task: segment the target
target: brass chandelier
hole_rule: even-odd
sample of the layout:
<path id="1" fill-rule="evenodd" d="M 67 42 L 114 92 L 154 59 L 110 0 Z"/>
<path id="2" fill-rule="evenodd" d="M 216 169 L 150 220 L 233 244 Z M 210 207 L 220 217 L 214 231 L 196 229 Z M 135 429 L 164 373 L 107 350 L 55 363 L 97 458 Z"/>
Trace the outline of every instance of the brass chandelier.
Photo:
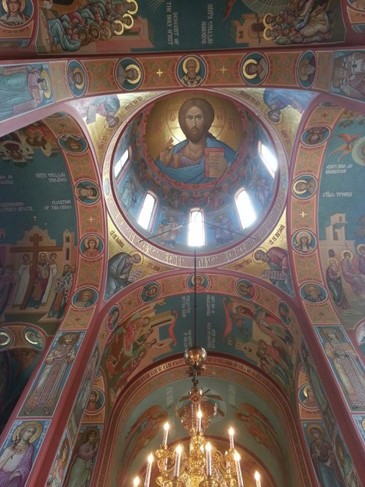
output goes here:
<path id="1" fill-rule="evenodd" d="M 234 428 L 229 428 L 229 448 L 224 454 L 213 446 L 206 438 L 204 434 L 216 412 L 217 407 L 210 402 L 203 399 L 203 390 L 199 387 L 198 378 L 206 361 L 207 355 L 206 351 L 200 347 L 192 347 L 184 353 L 185 362 L 189 367 L 189 373 L 192 378 L 192 386 L 189 393 L 187 402 L 181 407 L 176 409 L 176 413 L 182 425 L 189 432 L 189 445 L 186 452 L 181 444 L 174 447 L 168 445 L 169 424 L 165 422 L 162 443 L 156 451 L 148 456 L 147 466 L 144 480 L 143 487 L 151 487 L 151 476 L 153 464 L 157 463 L 158 475 L 154 485 L 160 487 L 244 487 L 243 479 L 240 462 L 240 456 L 234 445 Z M 260 475 L 256 470 L 255 475 L 256 487 L 261 487 Z M 133 487 L 142 486 L 140 478 L 136 477 L 133 482 Z"/>
<path id="2" fill-rule="evenodd" d="M 182 425 L 189 435 L 189 445 L 186 452 L 181 444 L 174 447 L 168 445 L 169 424 L 165 422 L 162 443 L 156 451 L 148 456 L 147 464 L 143 487 L 152 487 L 151 480 L 153 464 L 157 464 L 158 474 L 154 486 L 163 487 L 244 487 L 239 454 L 234 445 L 234 429 L 229 427 L 229 448 L 224 454 L 210 443 L 206 438 L 204 434 L 217 412 L 217 405 L 203 398 L 203 391 L 199 386 L 198 378 L 204 368 L 207 358 L 207 353 L 205 349 L 196 345 L 197 341 L 197 294 L 196 277 L 197 273 L 196 260 L 196 246 L 194 252 L 194 301 L 193 346 L 185 351 L 184 358 L 189 370 L 189 374 L 192 379 L 192 386 L 189 392 L 187 400 L 180 408 L 176 407 L 176 414 Z M 254 476 L 257 487 L 261 487 L 260 473 L 256 471 Z M 134 487 L 142 486 L 140 477 L 136 477 L 133 482 Z"/>

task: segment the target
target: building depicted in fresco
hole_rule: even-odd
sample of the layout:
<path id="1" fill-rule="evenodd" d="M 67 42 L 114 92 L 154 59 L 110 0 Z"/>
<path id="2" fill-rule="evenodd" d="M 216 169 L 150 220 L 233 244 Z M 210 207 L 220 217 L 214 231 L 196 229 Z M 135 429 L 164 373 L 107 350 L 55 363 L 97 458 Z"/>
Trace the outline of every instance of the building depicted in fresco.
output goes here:
<path id="1" fill-rule="evenodd" d="M 223 452 L 229 448 L 227 428 L 235 425 L 235 446 L 241 455 L 244 486 L 254 487 L 254 470 L 260 471 L 262 487 L 362 487 L 365 477 L 365 227 L 365 4 L 363 0 L 216 0 L 193 2 L 178 0 L 2 0 L 0 10 L 0 486 L 131 486 L 135 475 L 145 476 L 146 456 L 162 444 L 162 425 L 169 419 L 174 442 L 188 443 L 182 426 L 190 384 L 183 351 L 198 344 L 209 352 L 200 382 L 204 407 L 215 414 L 207 433 Z M 152 467 L 151 486 L 156 484 L 157 469 Z M 176 405 L 182 421 L 175 416 Z"/>

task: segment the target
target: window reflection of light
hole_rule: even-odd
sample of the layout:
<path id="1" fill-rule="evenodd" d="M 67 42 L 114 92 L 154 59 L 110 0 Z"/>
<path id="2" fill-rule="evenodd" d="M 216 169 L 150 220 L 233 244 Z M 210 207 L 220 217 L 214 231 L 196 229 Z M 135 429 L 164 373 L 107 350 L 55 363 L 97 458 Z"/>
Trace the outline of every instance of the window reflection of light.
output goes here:
<path id="1" fill-rule="evenodd" d="M 114 177 L 117 177 L 120 173 L 122 169 L 128 160 L 129 156 L 129 153 L 128 148 L 122 155 L 116 163 L 115 162 L 114 169 Z"/>
<path id="2" fill-rule="evenodd" d="M 203 216 L 203 212 L 200 210 L 191 210 L 189 218 L 188 235 L 188 245 L 198 247 L 205 245 L 205 237 Z"/>
<path id="3" fill-rule="evenodd" d="M 243 229 L 247 228 L 253 224 L 256 220 L 257 216 L 255 210 L 253 206 L 250 198 L 246 191 L 243 189 L 235 196 L 235 201 L 237 209 L 240 219 L 241 225 Z"/>
<path id="4" fill-rule="evenodd" d="M 264 164 L 273 179 L 278 168 L 278 162 L 276 157 L 272 151 L 264 144 L 260 142 L 259 143 L 259 154 Z"/>
<path id="5" fill-rule="evenodd" d="M 138 223 L 143 229 L 148 230 L 152 219 L 153 213 L 156 203 L 156 199 L 151 193 L 147 193 L 144 200 L 139 216 L 137 221 Z"/>

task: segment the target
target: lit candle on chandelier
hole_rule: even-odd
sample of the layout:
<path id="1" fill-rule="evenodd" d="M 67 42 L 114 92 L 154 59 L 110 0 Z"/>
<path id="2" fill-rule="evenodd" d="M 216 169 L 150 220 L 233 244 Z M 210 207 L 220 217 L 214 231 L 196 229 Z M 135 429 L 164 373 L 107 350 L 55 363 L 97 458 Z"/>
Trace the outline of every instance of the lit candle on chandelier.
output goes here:
<path id="1" fill-rule="evenodd" d="M 166 422 L 163 427 L 164 431 L 163 442 L 163 447 L 165 448 L 167 447 L 167 443 L 169 430 L 169 424 L 170 423 Z"/>
<path id="2" fill-rule="evenodd" d="M 243 479 L 241 470 L 240 461 L 241 458 L 238 452 L 236 451 L 235 450 L 234 456 L 236 471 L 238 487 L 244 487 Z"/>
<path id="3" fill-rule="evenodd" d="M 197 432 L 199 433 L 201 432 L 202 422 L 202 416 L 203 414 L 201 410 L 199 409 L 197 412 Z"/>
<path id="4" fill-rule="evenodd" d="M 175 457 L 174 476 L 177 479 L 180 474 L 180 466 L 182 450 L 182 446 L 180 445 L 178 445 L 175 450 L 176 455 Z"/>
<path id="5" fill-rule="evenodd" d="M 134 478 L 133 483 L 133 487 L 138 487 L 140 484 L 140 480 L 138 476 Z"/>
<path id="6" fill-rule="evenodd" d="M 207 476 L 211 476 L 212 474 L 212 461 L 211 454 L 212 446 L 210 442 L 209 442 L 205 445 L 206 455 L 206 474 Z"/>
<path id="7" fill-rule="evenodd" d="M 144 483 L 144 487 L 148 487 L 150 486 L 150 482 L 152 467 L 153 460 L 154 458 L 152 452 L 148 457 L 148 462 L 147 466 L 145 479 Z"/>
<path id="8" fill-rule="evenodd" d="M 255 471 L 254 476 L 256 483 L 256 487 L 261 487 L 261 480 L 260 480 L 261 478 L 260 473 L 257 471 Z"/>
<path id="9" fill-rule="evenodd" d="M 231 426 L 228 431 L 229 437 L 230 449 L 234 449 L 234 430 Z"/>

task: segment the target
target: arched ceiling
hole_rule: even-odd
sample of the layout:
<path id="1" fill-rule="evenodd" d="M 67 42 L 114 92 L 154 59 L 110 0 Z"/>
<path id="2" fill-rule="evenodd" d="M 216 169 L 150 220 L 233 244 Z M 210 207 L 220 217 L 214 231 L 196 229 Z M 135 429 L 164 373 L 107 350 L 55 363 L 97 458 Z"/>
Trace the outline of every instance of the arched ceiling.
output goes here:
<path id="1" fill-rule="evenodd" d="M 46 96 L 39 112 L 28 112 L 23 120 L 15 117 L 12 133 L 4 129 L 0 142 L 0 153 L 6 165 L 5 204 L 7 208 L 18 208 L 13 193 L 22 191 L 22 212 L 13 209 L 4 214 L 4 226 L 11 229 L 4 237 L 4 245 L 22 248 L 13 259 L 16 268 L 20 267 L 22 254 L 36 252 L 29 242 L 36 236 L 57 249 L 58 278 L 72 289 L 72 296 L 55 290 L 46 307 L 24 295 L 6 309 L 5 319 L 13 324 L 29 320 L 52 337 L 60 329 L 79 330 L 97 336 L 102 361 L 94 387 L 103 405 L 98 415 L 86 414 L 86 424 L 103 423 L 109 433 L 100 462 L 99 479 L 127 484 L 135 470 L 139 470 L 148 449 L 158 446 L 160 420 L 173 414 L 173 406 L 190 388 L 181 354 L 194 343 L 194 256 L 185 239 L 189 210 L 204 208 L 208 225 L 206 246 L 197 249 L 196 264 L 199 277 L 196 341 L 208 350 L 208 363 L 201 379 L 202 388 L 216 395 L 223 414 L 214 421 L 210 434 L 219 442 L 230 422 L 239 423 L 237 445 L 247 456 L 247 464 L 262 471 L 267 486 L 279 486 L 289 477 L 292 485 L 309 485 L 313 476 L 302 446 L 309 437 L 306 421 L 320 421 L 318 406 L 332 418 L 332 407 L 323 393 L 312 357 L 322 347 L 326 354 L 332 331 L 363 357 L 365 274 L 362 248 L 365 244 L 362 180 L 364 165 L 364 114 L 359 95 L 335 83 L 328 69 L 347 52 L 292 50 L 255 55 L 254 62 L 271 59 L 267 86 L 255 85 L 244 68 L 247 55 L 232 54 L 227 59 L 233 77 L 216 55 L 194 58 L 204 69 L 201 85 L 192 88 L 181 84 L 187 57 L 170 55 L 158 61 L 152 56 L 101 59 L 90 57 L 50 63 L 52 78 L 64 81 Z M 180 179 L 157 161 L 171 144 L 177 146 L 185 137 L 178 125 L 178 108 L 189 98 L 201 98 L 211 103 L 215 115 L 211 128 L 215 141 L 211 158 L 213 169 L 200 180 Z M 259 219 L 252 226 L 242 230 L 234 205 L 234 197 L 242 187 L 250 194 Z M 158 199 L 151 226 L 145 231 L 137 223 L 144 195 L 150 190 Z M 261 161 L 259 141 L 276 154 L 278 168 L 273 177 Z M 308 372 L 319 404 L 306 407 L 303 391 L 308 385 Z M 350 411 L 355 413 L 361 409 L 334 371 Z M 121 72 L 133 63 L 139 79 L 121 83 Z M 179 227 L 170 239 L 160 238 L 166 226 L 172 221 Z M 301 68 L 310 62 L 316 67 L 315 76 L 301 76 Z M 336 17 L 335 41 L 343 38 L 343 22 Z M 127 164 L 119 171 L 115 166 L 128 150 Z M 176 420 L 175 439 L 187 436 Z M 39 64 L 37 68 L 45 79 L 50 67 Z M 259 14 L 266 3 L 256 1 L 253 10 Z M 124 264 L 130 255 L 138 255 L 140 260 Z M 309 352 L 313 336 L 319 340 Z M 40 190 L 36 197 L 31 189 L 36 185 Z M 91 41 L 83 40 L 82 53 Z M 13 225 L 13 212 L 17 211 L 17 223 Z M 46 44 L 42 27 L 39 39 Z M 222 172 L 222 158 L 229 162 Z M 55 55 L 66 50 L 62 43 Z M 116 43 L 109 52 L 118 52 Z"/>
<path id="2" fill-rule="evenodd" d="M 210 186 L 205 183 L 179 187 L 180 193 L 194 194 L 199 207 L 209 197 L 215 184 L 220 185 L 226 197 L 212 219 L 232 206 L 233 186 L 256 187 L 246 175 L 251 171 L 256 184 L 263 168 L 257 156 L 258 140 L 263 136 L 277 154 L 278 170 L 272 189 L 267 195 L 267 208 L 261 208 L 259 227 L 222 243 L 197 250 L 197 272 L 201 277 L 197 301 L 197 341 L 208 350 L 213 361 L 208 366 L 208 377 L 221 377 L 216 386 L 217 395 L 226 397 L 229 390 L 236 398 L 226 410 L 222 426 L 232 422 L 237 423 L 237 408 L 243 404 L 253 408 L 276 432 L 282 430 L 284 422 L 279 415 L 267 416 L 264 405 L 271 393 L 267 389 L 252 396 L 244 378 L 239 386 L 221 376 L 224 361 L 216 365 L 213 357 L 227 356 L 252 369 L 258 382 L 270 379 L 280 391 L 293 422 L 299 413 L 295 391 L 304 383 L 298 381 L 301 341 L 306 319 L 292 295 L 301 295 L 309 316 L 313 308 L 312 299 L 301 286 L 303 269 L 300 262 L 314 254 L 318 237 L 317 226 L 299 225 L 288 247 L 293 249 L 291 256 L 285 251 L 287 262 L 292 261 L 291 276 L 286 282 L 277 281 L 270 272 L 268 263 L 257 258 L 257 250 L 267 251 L 269 246 L 286 248 L 288 236 L 285 217 L 287 199 L 293 202 L 290 215 L 295 215 L 295 205 L 309 205 L 313 198 L 307 182 L 312 178 L 306 161 L 306 174 L 300 169 L 301 160 L 309 161 L 306 153 L 331 156 L 338 147 L 343 121 L 350 117 L 341 107 L 325 103 L 311 113 L 320 129 L 318 111 L 327 122 L 323 129 L 315 131 L 303 104 L 301 108 L 288 107 L 278 127 L 270 128 L 271 136 L 264 135 L 269 126 L 263 116 L 266 110 L 262 89 L 244 91 L 226 90 L 229 99 L 247 113 L 255 106 L 255 116 L 259 124 L 244 140 L 249 155 L 235 161 L 232 173 L 225 174 Z M 142 130 L 148 130 L 148 123 L 141 124 L 141 119 L 165 100 L 158 98 L 151 103 L 146 95 L 147 110 L 143 110 L 145 98 L 138 94 L 134 122 L 133 115 L 111 139 L 110 129 L 99 119 L 97 132 L 99 140 L 106 140 L 107 157 L 102 165 L 104 194 L 100 198 L 97 180 L 92 181 L 85 157 L 87 153 L 92 165 L 92 132 L 82 134 L 82 126 L 78 124 L 79 135 L 74 135 L 76 125 L 72 117 L 62 114 L 18 131 L 18 145 L 33 148 L 27 152 L 48 153 L 47 147 L 37 141 L 52 127 L 68 165 L 82 217 L 78 220 L 83 237 L 81 251 L 90 269 L 101 268 L 96 258 L 107 239 L 96 228 L 93 221 L 96 208 L 104 198 L 109 211 L 109 258 L 122 253 L 139 253 L 143 260 L 136 264 L 131 275 L 127 294 L 123 289 L 111 295 L 104 295 L 107 304 L 97 316 L 106 316 L 102 342 L 106 343 L 102 361 L 107 415 L 113 423 L 120 415 L 119 408 L 124 406 L 125 388 L 133 379 L 142 376 L 153 361 L 169 364 L 182 354 L 185 348 L 193 344 L 193 277 L 194 260 L 191 250 L 183 246 L 173 248 L 151 239 L 163 218 L 174 206 L 164 207 L 155 216 L 155 228 L 148 233 L 140 229 L 133 214 L 118 194 L 125 181 L 134 177 L 142 189 L 136 192 L 136 216 L 142 199 L 141 195 L 152 187 L 159 197 L 167 196 L 156 188 L 156 176 L 163 185 L 163 175 L 154 168 L 154 158 L 149 159 L 150 168 L 145 174 L 138 169 L 141 158 L 136 156 L 148 139 Z M 165 387 L 141 401 L 138 410 L 148 411 L 155 405 L 156 397 L 167 395 L 176 379 L 169 375 Z M 126 147 L 131 156 L 121 177 L 113 175 L 113 166 Z M 270 466 L 273 485 L 281 485 L 282 476 L 288 475 L 283 462 L 276 459 L 276 467 Z M 336 304 L 329 301 L 331 296 L 321 272 L 318 276 L 325 293 L 321 299 L 336 320 Z M 275 440 L 282 450 L 288 451 L 293 440 L 289 430 L 281 439 L 274 433 Z M 100 279 L 87 274 L 88 289 L 97 289 Z M 128 436 L 131 420 L 117 430 L 119 436 Z M 254 459 L 263 471 L 270 461 L 257 455 Z M 351 121 L 355 131 L 363 117 L 352 112 Z M 88 244 L 91 238 L 96 238 L 98 251 L 93 254 Z M 300 248 L 302 232 L 310 239 L 307 248 Z M 358 319 L 355 311 L 345 315 L 351 324 Z M 189 390 L 189 380 L 181 381 L 180 391 Z M 253 196 L 256 207 L 260 204 L 260 194 L 258 190 Z M 122 454 L 118 441 L 114 446 L 116 457 Z M 298 128 L 303 134 L 299 142 L 294 139 Z M 60 193 L 57 201 L 69 200 L 65 193 Z M 293 186 L 288 188 L 289 173 L 293 173 Z M 57 177 L 68 178 L 60 167 Z M 243 167 L 243 183 L 236 176 Z M 70 219 L 63 227 L 76 228 Z M 71 309 L 69 319 L 76 319 L 77 313 Z M 291 154 L 297 145 L 297 161 Z M 295 475 L 294 457 L 290 475 Z M 242 449 L 247 448 L 247 441 L 242 439 Z M 332 126 L 325 115 L 332 114 Z M 254 169 L 247 170 L 247 158 Z M 136 141 L 130 137 L 132 133 L 138 133 Z M 85 167 L 80 172 L 79 166 L 81 159 Z M 304 470 L 301 474 L 301 483 L 307 474 Z M 105 269 L 105 279 L 107 283 L 109 271 Z M 83 265 L 79 272 L 89 272 Z M 205 94 L 201 89 L 198 96 L 204 98 Z M 209 98 L 214 100 L 214 93 L 209 92 Z M 14 161 L 15 168 L 23 161 Z M 225 95 L 220 90 L 219 101 Z M 138 397 L 144 397 L 142 388 Z"/>

